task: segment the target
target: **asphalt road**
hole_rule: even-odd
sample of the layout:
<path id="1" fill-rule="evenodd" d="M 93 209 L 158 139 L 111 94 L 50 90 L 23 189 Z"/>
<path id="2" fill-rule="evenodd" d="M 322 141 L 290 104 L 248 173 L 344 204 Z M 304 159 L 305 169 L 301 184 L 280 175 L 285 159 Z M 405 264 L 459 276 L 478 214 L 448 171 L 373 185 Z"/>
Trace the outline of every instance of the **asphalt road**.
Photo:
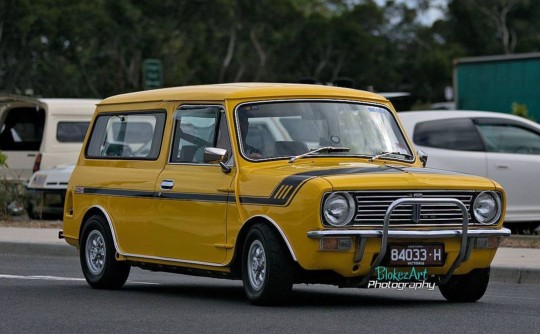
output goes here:
<path id="1" fill-rule="evenodd" d="M 77 258 L 72 257 L 0 255 L 0 333 L 232 333 L 386 333 L 400 332 L 417 333 L 421 332 L 456 333 L 482 332 L 503 333 L 537 332 L 540 327 L 540 286 L 492 283 L 483 299 L 474 304 L 450 304 L 445 301 L 438 291 L 420 290 L 415 291 L 343 289 L 326 286 L 295 285 L 293 303 L 284 307 L 257 307 L 246 302 L 240 282 L 144 271 L 134 268 L 124 289 L 114 291 L 93 290 L 84 281 Z"/>

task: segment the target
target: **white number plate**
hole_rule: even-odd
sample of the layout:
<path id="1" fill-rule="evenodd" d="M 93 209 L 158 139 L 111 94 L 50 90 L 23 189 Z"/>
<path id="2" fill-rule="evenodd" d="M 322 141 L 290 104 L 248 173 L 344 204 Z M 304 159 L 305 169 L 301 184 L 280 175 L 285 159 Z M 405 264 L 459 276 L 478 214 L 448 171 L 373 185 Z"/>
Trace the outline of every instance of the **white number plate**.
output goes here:
<path id="1" fill-rule="evenodd" d="M 387 257 L 389 266 L 443 266 L 444 262 L 444 244 L 391 244 L 388 246 Z"/>

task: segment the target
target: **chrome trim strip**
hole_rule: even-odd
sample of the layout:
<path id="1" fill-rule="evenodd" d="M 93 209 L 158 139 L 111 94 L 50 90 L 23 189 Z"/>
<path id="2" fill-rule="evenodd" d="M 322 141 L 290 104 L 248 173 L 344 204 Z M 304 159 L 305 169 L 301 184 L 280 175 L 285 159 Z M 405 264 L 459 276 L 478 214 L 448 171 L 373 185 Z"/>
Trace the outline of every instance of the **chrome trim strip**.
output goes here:
<path id="1" fill-rule="evenodd" d="M 215 267 L 224 267 L 228 264 L 220 264 L 204 262 L 187 260 L 176 259 L 163 257 L 141 255 L 128 253 L 123 253 L 122 256 L 134 258 L 148 259 L 164 261 L 172 262 L 176 263 L 191 264 L 208 266 Z"/>
<path id="2" fill-rule="evenodd" d="M 451 230 L 419 231 L 401 230 L 388 230 L 388 238 L 440 238 L 457 237 L 461 236 L 462 231 L 458 229 L 453 229 Z M 338 229 L 332 230 L 310 231 L 307 234 L 308 237 L 314 239 L 319 239 L 328 236 L 356 236 L 366 238 L 380 238 L 383 233 L 381 230 L 360 230 Z M 481 229 L 469 230 L 467 234 L 468 238 L 491 236 L 510 236 L 511 232 L 509 229 L 505 228 L 495 230 L 491 229 Z"/>

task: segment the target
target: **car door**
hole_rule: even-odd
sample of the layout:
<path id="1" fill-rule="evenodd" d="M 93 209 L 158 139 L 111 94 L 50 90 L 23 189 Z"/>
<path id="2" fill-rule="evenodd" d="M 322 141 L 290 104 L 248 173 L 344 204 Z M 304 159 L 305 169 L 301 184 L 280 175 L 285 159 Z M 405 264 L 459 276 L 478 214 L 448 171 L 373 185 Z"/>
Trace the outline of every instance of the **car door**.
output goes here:
<path id="1" fill-rule="evenodd" d="M 474 120 L 487 145 L 487 164 L 488 176 L 501 184 L 507 193 L 507 220 L 516 221 L 538 220 L 540 213 L 540 202 L 537 197 L 540 186 L 539 172 L 540 168 L 540 131 L 529 126 L 512 120 L 483 118 Z"/>
<path id="2" fill-rule="evenodd" d="M 186 106 L 181 107 L 175 112 L 171 150 L 169 162 L 157 179 L 156 191 L 159 195 L 154 240 L 156 255 L 161 258 L 175 259 L 192 263 L 218 264 L 224 261 L 227 249 L 224 245 L 226 238 L 226 220 L 227 204 L 230 199 L 234 200 L 234 193 L 229 192 L 235 173 L 234 167 L 229 173 L 225 172 L 219 164 L 204 163 L 203 155 L 205 147 L 218 147 L 227 149 L 231 157 L 230 138 L 225 115 L 221 106 L 210 105 L 204 106 Z"/>
<path id="3" fill-rule="evenodd" d="M 414 128 L 413 133 L 413 140 L 417 148 L 428 154 L 428 158 L 427 167 L 455 171 L 482 176 L 486 176 L 487 172 L 487 164 L 485 148 L 482 140 L 475 126 L 470 118 L 456 118 L 452 119 L 445 119 L 429 120 L 417 123 Z"/>

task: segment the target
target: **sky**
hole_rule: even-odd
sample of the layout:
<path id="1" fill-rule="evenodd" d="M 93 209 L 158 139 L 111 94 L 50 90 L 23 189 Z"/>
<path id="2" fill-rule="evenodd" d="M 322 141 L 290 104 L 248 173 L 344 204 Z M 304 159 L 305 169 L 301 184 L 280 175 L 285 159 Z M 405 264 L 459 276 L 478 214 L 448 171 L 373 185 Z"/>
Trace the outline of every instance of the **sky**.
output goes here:
<path id="1" fill-rule="evenodd" d="M 430 25 L 435 21 L 443 17 L 444 15 L 444 10 L 446 9 L 448 0 L 429 0 L 430 8 L 422 13 L 420 19 L 421 24 Z M 406 3 L 409 7 L 413 7 L 417 5 L 418 0 L 395 0 L 398 2 L 402 2 Z M 387 0 L 374 0 L 378 5 L 383 6 Z"/>

